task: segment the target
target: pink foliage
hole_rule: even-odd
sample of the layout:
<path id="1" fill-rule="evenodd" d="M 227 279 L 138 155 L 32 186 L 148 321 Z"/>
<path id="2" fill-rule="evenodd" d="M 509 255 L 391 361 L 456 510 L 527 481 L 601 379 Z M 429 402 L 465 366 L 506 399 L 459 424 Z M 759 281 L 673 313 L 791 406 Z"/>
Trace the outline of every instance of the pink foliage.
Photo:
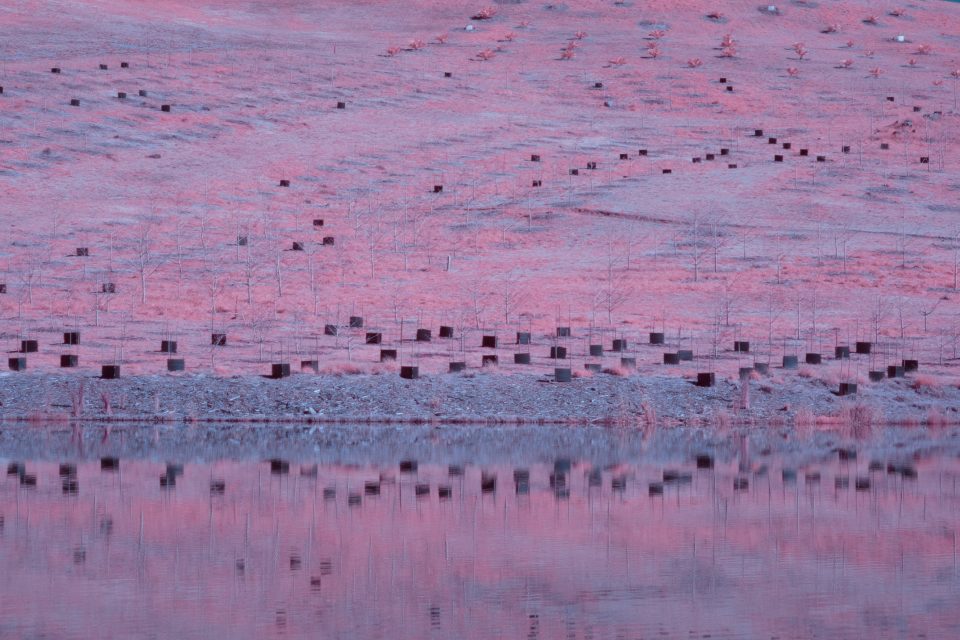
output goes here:
<path id="1" fill-rule="evenodd" d="M 688 66 L 691 68 L 696 68 L 701 66 L 702 62 L 700 58 L 692 58 L 687 61 Z"/>
<path id="2" fill-rule="evenodd" d="M 479 11 L 479 12 L 472 17 L 472 19 L 477 20 L 484 20 L 493 18 L 497 13 L 497 9 L 491 6 L 487 6 Z"/>

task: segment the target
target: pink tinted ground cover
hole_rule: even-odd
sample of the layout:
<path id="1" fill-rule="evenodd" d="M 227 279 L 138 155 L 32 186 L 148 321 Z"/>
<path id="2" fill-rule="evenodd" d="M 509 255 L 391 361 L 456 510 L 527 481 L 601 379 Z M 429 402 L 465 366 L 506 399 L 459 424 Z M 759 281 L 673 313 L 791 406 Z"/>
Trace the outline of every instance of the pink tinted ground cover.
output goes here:
<path id="1" fill-rule="evenodd" d="M 785 4 L 772 13 L 751 3 L 504 3 L 486 20 L 470 20 L 484 7 L 462 2 L 294 3 L 24 2 L 4 8 L 0 108 L 0 214 L 3 218 L 3 332 L 11 352 L 26 338 L 40 341 L 39 354 L 29 354 L 29 371 L 57 371 L 61 353 L 79 354 L 79 375 L 98 373 L 101 364 L 121 363 L 125 374 L 162 372 L 161 339 L 177 339 L 188 373 L 267 374 L 269 363 L 317 358 L 325 370 L 378 368 L 379 347 L 364 344 L 366 330 L 383 331 L 385 344 L 427 374 L 445 372 L 450 359 L 480 365 L 480 335 L 496 333 L 508 345 L 518 330 L 534 332 L 535 372 L 552 371 L 548 346 L 566 345 L 580 368 L 591 343 L 646 342 L 649 330 L 667 333 L 666 351 L 691 348 L 701 360 L 670 370 L 688 376 L 705 369 L 735 376 L 737 367 L 813 351 L 829 357 L 813 376 L 866 383 L 866 372 L 914 358 L 939 385 L 954 381 L 958 337 L 956 276 L 960 227 L 956 158 L 959 9 L 951 3 L 926 3 L 904 9 L 867 2 Z M 874 341 L 872 355 L 833 362 L 833 346 Z M 414 329 L 454 326 L 455 340 L 412 343 Z M 639 373 L 663 372 L 660 351 L 640 353 Z M 501 353 L 501 373 L 519 373 L 510 347 Z M 60 346 L 62 331 L 81 331 L 78 346 Z M 750 340 L 750 355 L 731 353 L 733 340 Z M 573 338 L 553 339 L 557 325 L 574 327 Z M 345 328 L 350 315 L 364 316 L 364 330 Z M 211 347 L 213 332 L 228 334 L 227 347 Z M 340 325 L 340 336 L 323 336 L 324 324 Z M 596 363 L 616 367 L 620 356 L 607 354 Z"/>

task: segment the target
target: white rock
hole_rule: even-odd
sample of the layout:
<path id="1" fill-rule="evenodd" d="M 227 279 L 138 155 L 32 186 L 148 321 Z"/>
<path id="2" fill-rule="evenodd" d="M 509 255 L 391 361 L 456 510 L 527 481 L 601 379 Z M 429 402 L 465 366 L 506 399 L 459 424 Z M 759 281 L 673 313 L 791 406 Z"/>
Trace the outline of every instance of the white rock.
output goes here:
<path id="1" fill-rule="evenodd" d="M 897 35 L 896 37 L 896 41 L 899 42 L 905 42 L 905 36 L 903 35 Z"/>
<path id="2" fill-rule="evenodd" d="M 474 26 L 472 25 L 467 25 L 465 28 L 466 31 L 472 31 L 474 30 Z"/>
<path id="3" fill-rule="evenodd" d="M 774 5 L 768 5 L 767 7 L 767 11 L 771 13 L 776 13 L 777 11 L 777 7 Z"/>

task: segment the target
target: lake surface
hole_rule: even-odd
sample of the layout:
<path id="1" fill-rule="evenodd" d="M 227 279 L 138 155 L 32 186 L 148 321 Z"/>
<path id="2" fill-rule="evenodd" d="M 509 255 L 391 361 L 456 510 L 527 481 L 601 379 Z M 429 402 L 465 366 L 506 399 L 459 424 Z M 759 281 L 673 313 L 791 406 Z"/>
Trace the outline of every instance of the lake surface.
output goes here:
<path id="1" fill-rule="evenodd" d="M 895 466 L 837 457 L 798 469 L 775 460 L 722 462 L 632 463 L 601 468 L 575 459 L 496 464 L 397 461 L 347 465 L 304 461 L 220 461 L 182 464 L 143 459 L 5 460 L 0 485 L 0 637 L 223 638 L 227 637 L 627 639 L 648 638 L 948 638 L 960 636 L 960 585 L 956 533 L 960 522 L 959 461 L 946 455 Z"/>

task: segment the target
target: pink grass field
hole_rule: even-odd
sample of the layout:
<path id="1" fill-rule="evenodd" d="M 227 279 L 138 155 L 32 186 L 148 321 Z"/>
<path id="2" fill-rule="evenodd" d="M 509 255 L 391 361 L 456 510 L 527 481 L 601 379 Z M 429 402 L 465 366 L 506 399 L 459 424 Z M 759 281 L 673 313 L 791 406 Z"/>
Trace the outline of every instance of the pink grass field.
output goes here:
<path id="1" fill-rule="evenodd" d="M 176 340 L 189 373 L 267 374 L 271 363 L 318 359 L 323 371 L 376 370 L 381 346 L 426 374 L 445 374 L 451 359 L 479 367 L 481 354 L 499 354 L 501 374 L 553 371 L 549 346 L 568 346 L 574 370 L 588 362 L 616 368 L 621 355 L 636 356 L 639 374 L 736 374 L 737 367 L 815 351 L 825 358 L 809 375 L 833 382 L 866 381 L 867 372 L 916 358 L 928 388 L 956 383 L 960 330 L 957 277 L 960 248 L 960 109 L 960 5 L 940 1 L 900 5 L 881 2 L 783 2 L 774 14 L 752 2 L 505 2 L 486 20 L 471 20 L 485 5 L 461 2 L 209 2 L 92 0 L 80 2 L 18 1 L 0 8 L 0 215 L 4 224 L 0 244 L 0 329 L 8 352 L 37 339 L 40 351 L 28 355 L 28 372 L 60 372 L 60 354 L 79 355 L 78 375 L 100 374 L 100 365 L 120 363 L 125 375 L 165 372 L 160 340 Z M 516 331 L 533 331 L 533 366 L 512 365 Z M 834 346 L 873 341 L 873 354 L 834 361 Z M 660 352 L 693 349 L 698 360 L 666 368 Z M 500 350 L 480 349 L 481 334 L 500 337 Z M 629 354 L 609 354 L 613 338 L 627 338 Z M 433 330 L 432 343 L 410 341 L 417 327 Z M 644 345 L 653 330 L 667 334 L 663 348 Z M 365 331 L 382 331 L 384 345 L 364 345 Z M 65 331 L 80 331 L 80 345 L 61 345 Z M 750 340 L 750 354 L 732 353 L 733 340 Z M 437 340 L 440 325 L 454 326 L 455 340 Z M 604 344 L 607 356 L 589 358 L 588 344 Z M 213 332 L 228 334 L 226 347 L 211 347 Z M 364 329 L 347 329 L 350 315 L 364 316 Z M 572 338 L 554 338 L 556 326 L 571 326 Z M 338 337 L 323 336 L 325 323 L 340 325 Z M 786 370 L 784 384 L 801 378 Z"/>

